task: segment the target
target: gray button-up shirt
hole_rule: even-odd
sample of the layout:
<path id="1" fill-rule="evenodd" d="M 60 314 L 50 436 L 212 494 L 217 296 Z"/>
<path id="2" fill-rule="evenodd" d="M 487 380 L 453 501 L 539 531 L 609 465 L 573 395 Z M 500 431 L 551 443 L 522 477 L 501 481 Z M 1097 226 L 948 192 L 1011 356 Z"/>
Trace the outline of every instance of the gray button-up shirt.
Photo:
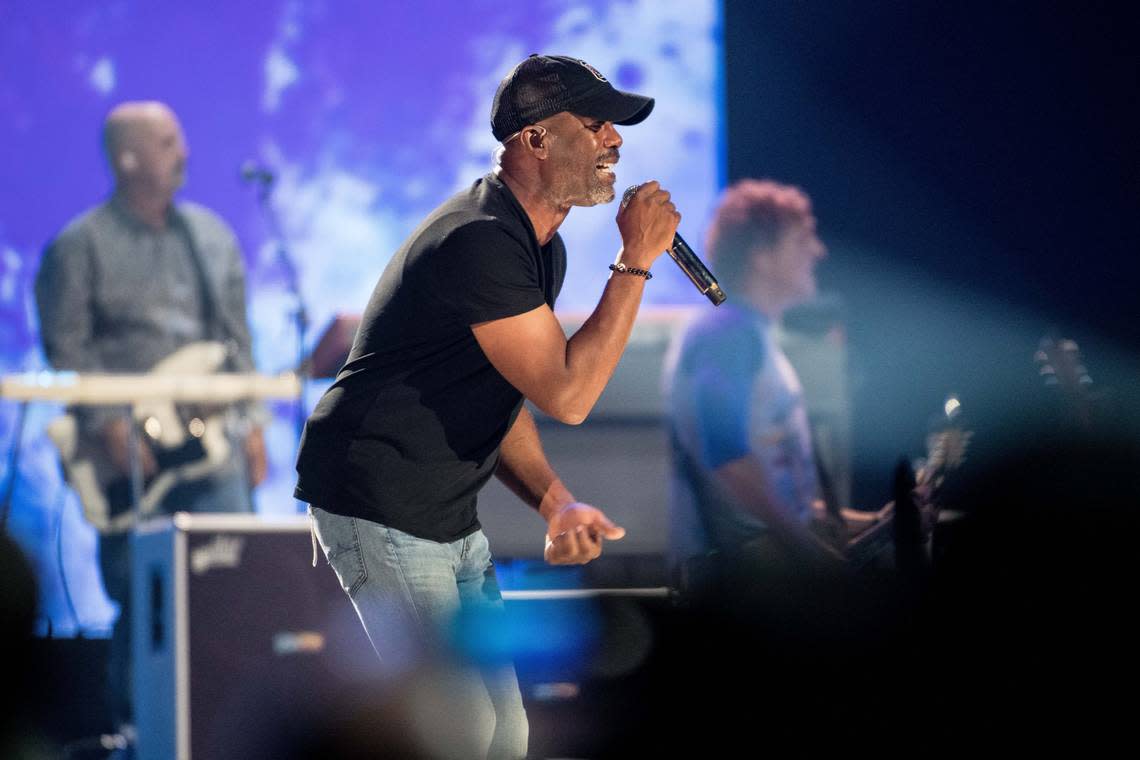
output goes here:
<path id="1" fill-rule="evenodd" d="M 183 203 L 171 210 L 168 225 L 162 230 L 153 229 L 132 216 L 119 200 L 114 198 L 74 219 L 46 248 L 35 285 L 42 340 L 47 358 L 56 369 L 86 372 L 144 372 L 181 347 L 198 340 L 220 340 L 230 347 L 229 371 L 253 372 L 250 335 L 246 318 L 244 272 L 239 246 L 231 229 L 213 213 L 197 204 Z M 101 426 L 115 410 L 90 410 L 84 414 L 86 427 Z"/>

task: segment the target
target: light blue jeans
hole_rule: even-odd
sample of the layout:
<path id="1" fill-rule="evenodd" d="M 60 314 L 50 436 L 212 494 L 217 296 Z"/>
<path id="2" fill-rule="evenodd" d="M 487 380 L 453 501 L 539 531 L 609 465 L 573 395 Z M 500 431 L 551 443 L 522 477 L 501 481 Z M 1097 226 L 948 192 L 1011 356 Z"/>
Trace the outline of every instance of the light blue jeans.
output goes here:
<path id="1" fill-rule="evenodd" d="M 417 666 L 425 641 L 434 642 L 460 611 L 502 616 L 503 605 L 486 537 L 480 530 L 452 543 L 441 543 L 417 537 L 369 520 L 337 515 L 314 506 L 310 508 L 316 538 L 353 605 L 379 658 L 396 671 Z M 474 743 L 488 758 L 523 758 L 527 751 L 528 725 L 514 668 L 510 664 L 464 671 L 466 682 L 449 689 L 451 696 L 462 693 L 462 715 L 451 715 L 452 721 L 470 720 L 475 729 Z"/>

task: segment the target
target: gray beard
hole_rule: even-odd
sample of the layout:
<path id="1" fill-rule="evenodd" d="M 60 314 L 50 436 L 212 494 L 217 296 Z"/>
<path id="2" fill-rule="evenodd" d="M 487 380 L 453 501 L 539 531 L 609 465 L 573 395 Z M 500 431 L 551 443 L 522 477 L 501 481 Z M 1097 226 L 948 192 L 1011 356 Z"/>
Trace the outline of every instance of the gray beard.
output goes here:
<path id="1" fill-rule="evenodd" d="M 589 188 L 585 196 L 585 200 L 574 201 L 570 205 L 585 207 L 604 204 L 614 201 L 615 193 L 614 187 L 596 180 Z"/>
<path id="2" fill-rule="evenodd" d="M 572 192 L 571 182 L 567 181 L 550 188 L 549 198 L 554 205 L 558 207 L 574 206 L 585 207 L 608 203 L 614 200 L 615 196 L 614 186 L 604 182 L 594 172 L 590 178 L 588 186 L 577 193 Z M 568 170 L 564 167 L 564 171 Z"/>
<path id="3" fill-rule="evenodd" d="M 615 197 L 615 190 L 613 186 L 600 184 L 593 188 L 590 194 L 591 205 L 596 205 L 608 203 L 613 201 Z"/>

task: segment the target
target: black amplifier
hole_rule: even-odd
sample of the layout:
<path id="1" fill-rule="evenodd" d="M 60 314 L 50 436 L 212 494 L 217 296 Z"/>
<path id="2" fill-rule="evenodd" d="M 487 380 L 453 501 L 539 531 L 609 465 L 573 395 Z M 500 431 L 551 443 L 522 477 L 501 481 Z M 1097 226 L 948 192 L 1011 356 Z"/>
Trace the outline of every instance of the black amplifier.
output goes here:
<path id="1" fill-rule="evenodd" d="M 143 760 L 199 760 L 254 756 L 293 715 L 299 716 L 327 695 L 356 687 L 375 674 L 377 659 L 349 601 L 321 554 L 314 568 L 308 516 L 269 518 L 253 515 L 179 513 L 140 525 L 133 536 L 133 681 L 139 758 Z"/>

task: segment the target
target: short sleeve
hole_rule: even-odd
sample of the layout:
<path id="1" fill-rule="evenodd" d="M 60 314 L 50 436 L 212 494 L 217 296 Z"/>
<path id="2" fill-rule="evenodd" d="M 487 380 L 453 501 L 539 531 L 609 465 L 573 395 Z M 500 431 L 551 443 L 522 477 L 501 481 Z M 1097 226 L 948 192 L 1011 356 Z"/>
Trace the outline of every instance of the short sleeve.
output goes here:
<path id="1" fill-rule="evenodd" d="M 469 324 L 501 319 L 531 311 L 545 303 L 538 266 L 534 256 L 522 243 L 493 221 L 479 221 L 457 227 L 431 252 L 428 267 L 440 298 Z"/>
<path id="2" fill-rule="evenodd" d="M 712 470 L 751 451 L 749 439 L 749 409 L 754 381 L 762 366 L 764 353 L 762 339 L 758 331 L 750 326 L 735 324 L 720 330 L 709 330 L 688 336 L 682 362 L 683 369 L 690 377 L 689 387 L 695 426 L 697 453 L 703 465 Z"/>

